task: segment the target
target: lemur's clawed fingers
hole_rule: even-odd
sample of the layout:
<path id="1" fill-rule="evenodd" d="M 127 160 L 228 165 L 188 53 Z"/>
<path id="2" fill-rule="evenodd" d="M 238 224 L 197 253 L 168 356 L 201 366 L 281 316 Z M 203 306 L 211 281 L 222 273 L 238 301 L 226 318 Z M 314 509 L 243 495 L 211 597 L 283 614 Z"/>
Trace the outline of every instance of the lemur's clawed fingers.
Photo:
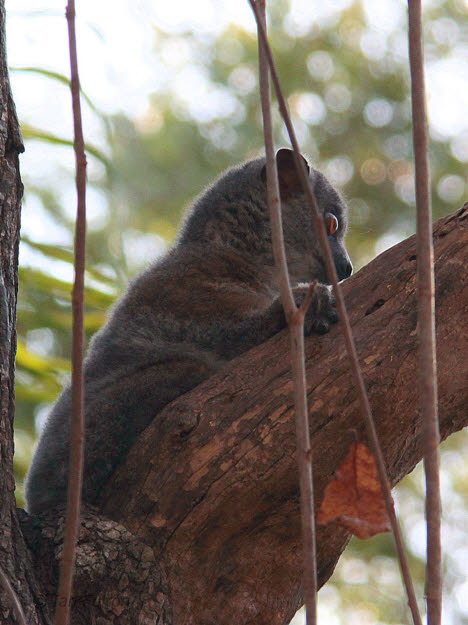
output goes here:
<path id="1" fill-rule="evenodd" d="M 338 322 L 338 315 L 335 298 L 329 286 L 322 284 L 316 284 L 314 289 L 309 307 L 305 317 L 304 328 L 304 332 L 307 336 L 313 332 L 319 334 L 324 334 L 329 331 L 332 324 Z M 305 298 L 307 291 L 307 287 L 298 287 L 294 293 L 296 302 L 299 306 Z"/>

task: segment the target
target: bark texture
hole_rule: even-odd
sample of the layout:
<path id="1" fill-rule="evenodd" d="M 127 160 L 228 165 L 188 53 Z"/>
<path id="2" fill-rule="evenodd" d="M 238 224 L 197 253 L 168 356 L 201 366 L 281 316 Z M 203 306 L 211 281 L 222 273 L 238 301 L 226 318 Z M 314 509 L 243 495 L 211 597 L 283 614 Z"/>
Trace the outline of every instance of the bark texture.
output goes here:
<path id="1" fill-rule="evenodd" d="M 14 362 L 16 351 L 16 309 L 18 278 L 18 252 L 22 187 L 19 173 L 18 154 L 23 151 L 22 139 L 12 98 L 7 69 L 5 38 L 5 11 L 4 2 L 0 0 L 0 566 L 11 583 L 23 606 L 29 623 L 35 625 L 42 622 L 34 602 L 34 585 L 29 556 L 23 540 L 16 513 L 14 494 L 13 451 L 14 383 Z M 15 622 L 10 599 L 0 586 L 0 621 L 4 623 Z"/>
<path id="2" fill-rule="evenodd" d="M 103 503 L 104 514 L 121 523 L 142 541 L 152 546 L 167 575 L 174 625 L 287 624 L 301 602 L 301 559 L 298 493 L 291 377 L 288 353 L 288 338 L 284 332 L 237 359 L 218 374 L 165 408 L 140 438 L 108 486 Z M 381 255 L 343 285 L 380 439 L 392 485 L 409 472 L 422 457 L 418 400 L 416 340 L 415 241 L 414 236 Z M 434 224 L 436 271 L 437 327 L 441 437 L 445 437 L 468 423 L 468 336 L 466 331 L 468 302 L 468 204 L 460 211 Z M 349 370 L 343 339 L 338 326 L 324 337 L 313 336 L 306 340 L 309 406 L 317 504 L 326 485 L 356 436 L 366 439 Z M 328 579 L 349 538 L 347 532 L 335 526 L 318 530 L 318 572 L 321 585 Z"/>
<path id="3" fill-rule="evenodd" d="M 292 390 L 286 331 L 237 359 L 217 375 L 166 407 L 142 435 L 107 487 L 100 510 L 84 514 L 78 551 L 72 625 L 95 623 L 99 625 L 287 625 L 301 602 L 301 549 Z M 391 482 L 397 483 L 422 458 L 417 390 L 416 343 L 415 243 L 413 236 L 376 259 L 343 285 Z M 468 204 L 456 213 L 437 222 L 434 227 L 441 434 L 444 438 L 468 423 L 468 336 L 466 330 L 468 302 Z M 352 440 L 365 437 L 339 325 L 324 337 L 311 336 L 306 342 L 309 404 L 317 505 L 336 467 L 341 463 Z M 22 527 L 34 558 L 33 567 L 44 597 L 43 612 L 53 604 L 57 580 L 57 563 L 61 548 L 62 527 L 55 517 L 32 518 L 22 513 Z M 341 527 L 318 527 L 318 568 L 320 585 L 329 578 L 350 536 Z"/>
<path id="4" fill-rule="evenodd" d="M 156 559 L 152 548 L 136 538 L 123 526 L 99 515 L 96 511 L 87 509 L 82 516 L 79 540 L 77 545 L 72 609 L 72 624 L 84 624 L 109 625 L 115 623 L 122 625 L 152 625 L 173 623 L 168 599 L 167 584 L 162 568 Z M 60 563 L 62 555 L 64 531 L 64 509 L 59 516 L 56 511 L 42 515 L 40 519 L 19 510 L 21 525 L 33 558 L 33 568 L 41 586 L 41 603 L 46 622 L 51 624 L 54 615 Z"/>

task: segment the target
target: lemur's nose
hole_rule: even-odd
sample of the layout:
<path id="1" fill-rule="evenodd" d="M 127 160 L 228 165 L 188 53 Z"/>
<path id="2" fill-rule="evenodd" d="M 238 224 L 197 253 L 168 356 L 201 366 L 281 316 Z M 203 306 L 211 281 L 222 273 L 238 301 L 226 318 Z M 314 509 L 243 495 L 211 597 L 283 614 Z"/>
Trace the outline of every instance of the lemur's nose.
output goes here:
<path id="1" fill-rule="evenodd" d="M 336 263 L 336 267 L 338 278 L 339 280 L 343 280 L 351 275 L 353 271 L 353 266 L 349 259 L 345 258 L 337 262 Z"/>

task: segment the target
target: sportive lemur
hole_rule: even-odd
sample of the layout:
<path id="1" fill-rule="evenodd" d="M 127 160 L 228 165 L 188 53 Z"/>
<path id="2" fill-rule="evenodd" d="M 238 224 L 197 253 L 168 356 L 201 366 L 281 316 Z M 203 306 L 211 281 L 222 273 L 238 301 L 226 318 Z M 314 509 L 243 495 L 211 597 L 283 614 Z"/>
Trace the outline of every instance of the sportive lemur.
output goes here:
<path id="1" fill-rule="evenodd" d="M 194 202 L 174 246 L 166 254 L 133 280 L 127 291 L 114 307 L 107 322 L 91 341 L 85 363 L 85 409 L 86 431 L 83 501 L 96 505 L 102 488 L 137 436 L 169 402 L 190 390 L 222 367 L 229 360 L 266 340 L 285 326 L 285 318 L 279 298 L 278 280 L 273 261 L 268 208 L 266 203 L 265 158 L 258 158 L 228 170 Z M 284 238 L 291 281 L 298 301 L 303 299 L 307 284 L 318 281 L 306 319 L 305 332 L 327 332 L 337 316 L 321 249 L 315 232 L 310 209 L 295 171 L 292 152 L 283 148 L 276 155 L 282 202 Z M 29 513 L 39 513 L 66 502 L 71 404 L 71 391 L 67 386 L 54 406 L 41 435 L 26 482 L 26 502 Z M 353 269 L 343 242 L 347 226 L 347 209 L 343 200 L 322 173 L 310 167 L 309 174 L 319 208 L 324 218 L 339 279 L 348 277 Z"/>

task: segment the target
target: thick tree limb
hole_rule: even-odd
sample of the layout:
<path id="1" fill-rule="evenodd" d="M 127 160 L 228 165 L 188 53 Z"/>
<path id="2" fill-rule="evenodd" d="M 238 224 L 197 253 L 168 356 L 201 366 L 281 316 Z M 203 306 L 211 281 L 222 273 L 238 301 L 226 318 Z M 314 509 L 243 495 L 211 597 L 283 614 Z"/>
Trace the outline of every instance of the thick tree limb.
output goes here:
<path id="1" fill-rule="evenodd" d="M 18 157 L 24 148 L 8 77 L 5 38 L 5 10 L 4 1 L 0 0 L 0 566 L 3 574 L 0 583 L 0 623 L 18 622 L 11 594 L 5 587 L 10 585 L 21 605 L 29 625 L 38 625 L 42 622 L 33 600 L 34 591 L 29 572 L 31 562 L 23 539 L 15 512 L 13 463 L 14 365 L 16 350 L 16 308 L 18 281 L 18 251 L 22 193 L 23 187 L 20 179 Z"/>
<path id="2" fill-rule="evenodd" d="M 168 624 L 172 622 L 166 582 L 161 566 L 156 560 L 152 548 L 137 539 L 121 525 L 101 517 L 94 511 L 87 509 L 82 514 L 79 537 L 76 552 L 71 620 L 71 625 L 143 625 Z M 57 592 L 59 564 L 62 558 L 64 533 L 64 518 L 55 510 L 37 517 L 30 516 L 19 509 L 21 527 L 33 557 L 34 573 L 40 584 L 40 594 L 36 593 L 36 604 L 42 606 L 44 625 L 52 625 Z"/>
<path id="3" fill-rule="evenodd" d="M 103 503 L 103 511 L 153 547 L 168 576 L 174 625 L 249 623 L 275 625 L 286 624 L 300 603 L 301 556 L 293 410 L 287 336 L 282 333 L 232 362 L 221 372 L 165 408 L 137 442 L 107 488 Z M 414 236 L 378 257 L 343 286 L 391 482 L 395 485 L 422 457 L 416 371 L 415 241 Z M 468 339 L 466 328 L 468 301 L 468 206 L 434 225 L 441 437 L 445 438 L 468 423 Z M 310 337 L 306 342 L 308 389 L 316 494 L 319 503 L 325 486 L 356 435 L 365 437 L 339 327 L 323 337 Z M 328 579 L 349 537 L 345 531 L 334 526 L 318 530 L 318 570 L 321 585 Z"/>

